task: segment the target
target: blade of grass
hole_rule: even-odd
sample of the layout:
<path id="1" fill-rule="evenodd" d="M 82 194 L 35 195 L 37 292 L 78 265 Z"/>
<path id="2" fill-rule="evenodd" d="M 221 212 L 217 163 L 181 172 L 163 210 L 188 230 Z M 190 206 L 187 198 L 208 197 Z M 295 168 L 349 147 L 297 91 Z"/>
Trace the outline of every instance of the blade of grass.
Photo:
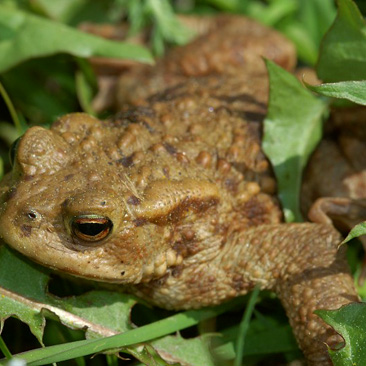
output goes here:
<path id="1" fill-rule="evenodd" d="M 6 358 L 7 359 L 11 359 L 12 357 L 12 355 L 5 343 L 3 339 L 0 334 L 0 349 Z"/>
<path id="2" fill-rule="evenodd" d="M 78 357 L 105 351 L 111 349 L 119 348 L 135 344 L 144 342 L 161 337 L 180 330 L 197 324 L 199 322 L 209 318 L 217 316 L 235 306 L 240 299 L 212 308 L 200 310 L 194 310 L 183 312 L 127 332 L 113 336 L 95 340 L 86 340 L 67 343 L 34 350 L 18 354 L 17 357 L 26 360 L 28 366 L 37 366 L 72 359 Z M 0 365 L 5 365 L 7 361 L 1 360 Z"/>
<path id="3" fill-rule="evenodd" d="M 237 349 L 236 356 L 234 362 L 234 366 L 242 366 L 242 360 L 244 352 L 245 339 L 249 328 L 250 320 L 252 316 L 253 312 L 260 290 L 258 286 L 256 286 L 253 291 L 250 297 L 241 322 L 239 326 L 239 330 L 238 335 L 239 333 L 236 343 L 236 351 Z"/>
<path id="4" fill-rule="evenodd" d="M 3 98 L 6 105 L 8 109 L 15 126 L 20 135 L 23 131 L 20 121 L 16 112 L 13 104 L 8 94 L 3 86 L 1 82 L 0 83 L 0 94 Z"/>

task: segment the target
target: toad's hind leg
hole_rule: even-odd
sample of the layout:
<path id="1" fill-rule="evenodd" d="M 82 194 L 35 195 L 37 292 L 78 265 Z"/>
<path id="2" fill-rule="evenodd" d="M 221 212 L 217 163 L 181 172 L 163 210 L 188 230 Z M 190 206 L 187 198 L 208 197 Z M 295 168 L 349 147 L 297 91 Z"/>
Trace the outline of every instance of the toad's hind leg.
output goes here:
<path id="1" fill-rule="evenodd" d="M 312 224 L 308 223 L 304 224 L 285 224 L 274 226 L 270 225 L 256 228 L 243 234 L 241 239 L 246 243 L 250 243 L 249 255 L 242 250 L 241 256 L 247 258 L 248 264 L 243 265 L 244 272 L 252 282 L 253 273 L 259 274 L 263 270 L 263 278 L 267 278 L 267 282 L 263 282 L 263 286 L 272 289 L 276 292 L 285 308 L 295 335 L 300 347 L 303 351 L 309 365 L 318 366 L 332 365 L 327 350 L 326 344 L 332 347 L 344 340 L 313 312 L 318 309 L 337 309 L 344 305 L 352 302 L 359 301 L 348 267 L 345 256 L 345 247 L 337 249 L 341 239 L 338 233 L 329 225 Z M 269 272 L 272 279 L 267 276 Z"/>

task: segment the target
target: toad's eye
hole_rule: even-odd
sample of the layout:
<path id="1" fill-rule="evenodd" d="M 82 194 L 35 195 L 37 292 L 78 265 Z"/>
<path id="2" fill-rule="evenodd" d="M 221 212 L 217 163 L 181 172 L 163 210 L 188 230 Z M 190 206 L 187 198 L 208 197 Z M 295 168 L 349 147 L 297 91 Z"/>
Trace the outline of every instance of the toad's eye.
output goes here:
<path id="1" fill-rule="evenodd" d="M 113 224 L 109 218 L 101 216 L 95 215 L 82 215 L 73 218 L 71 225 L 73 235 L 84 241 L 88 241 L 93 242 L 99 241 L 107 237 L 112 230 Z"/>
<path id="2" fill-rule="evenodd" d="M 20 143 L 21 137 L 18 137 L 11 145 L 9 151 L 9 158 L 11 166 L 14 166 L 15 159 L 19 144 Z"/>

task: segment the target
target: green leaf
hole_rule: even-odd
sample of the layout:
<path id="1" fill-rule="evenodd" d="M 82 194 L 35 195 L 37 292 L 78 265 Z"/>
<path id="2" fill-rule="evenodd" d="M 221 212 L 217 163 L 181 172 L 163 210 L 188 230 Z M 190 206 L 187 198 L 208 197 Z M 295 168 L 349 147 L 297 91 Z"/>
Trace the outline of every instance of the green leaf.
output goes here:
<path id="1" fill-rule="evenodd" d="M 56 299 L 54 303 L 58 305 L 61 308 L 94 324 L 98 324 L 117 333 L 122 333 L 127 331 L 133 329 L 130 319 L 130 313 L 131 309 L 136 303 L 136 298 L 133 296 L 116 292 L 106 291 L 93 291 L 82 295 L 58 300 Z M 100 338 L 103 331 L 96 328 L 94 329 L 87 328 L 86 336 L 88 339 L 95 338 Z"/>
<path id="2" fill-rule="evenodd" d="M 152 342 L 153 347 L 168 360 L 189 366 L 201 365 L 210 366 L 214 366 L 215 364 L 212 359 L 212 356 L 208 347 L 208 337 L 198 337 L 191 339 L 184 339 L 179 334 L 175 336 L 168 336 Z"/>
<path id="3" fill-rule="evenodd" d="M 240 5 L 240 2 L 248 3 L 248 0 L 207 0 L 205 1 L 208 5 L 209 4 L 222 10 L 229 11 L 233 12 L 233 11 L 237 10 Z"/>
<path id="4" fill-rule="evenodd" d="M 299 200 L 302 172 L 311 153 L 321 139 L 322 120 L 328 110 L 326 104 L 312 95 L 309 91 L 305 89 L 295 77 L 272 62 L 266 61 L 270 82 L 270 91 L 268 112 L 264 122 L 264 128 L 263 149 L 273 165 L 278 184 L 279 197 L 283 206 L 286 221 L 302 221 L 300 210 Z"/>
<path id="5" fill-rule="evenodd" d="M 39 342 L 42 342 L 43 331 L 45 324 L 44 316 L 41 314 L 41 310 L 34 301 L 35 298 L 42 302 L 45 298 L 45 292 L 48 279 L 47 275 L 29 262 L 25 262 L 18 256 L 13 254 L 4 246 L 0 246 L 0 327 L 1 329 L 4 321 L 10 316 L 14 316 L 29 325 L 31 332 L 35 335 Z"/>
<path id="6" fill-rule="evenodd" d="M 366 80 L 360 81 L 346 81 L 335 83 L 327 83 L 315 86 L 305 83 L 308 88 L 313 91 L 319 94 L 329 97 L 337 98 L 346 99 L 358 104 L 362 105 L 366 105 Z"/>
<path id="7" fill-rule="evenodd" d="M 341 244 L 341 245 L 346 243 L 357 237 L 361 236 L 366 234 L 366 221 L 364 221 L 352 228 L 352 229 L 347 236 L 343 241 Z"/>
<path id="8" fill-rule="evenodd" d="M 334 328 L 343 338 L 345 342 L 345 346 L 338 350 L 329 350 L 330 355 L 333 362 L 334 366 L 355 365 L 364 365 L 366 357 L 366 303 L 353 303 L 336 310 L 317 310 L 315 313 L 321 317 L 326 322 Z"/>
<path id="9" fill-rule="evenodd" d="M 260 21 L 260 22 L 270 26 L 270 25 L 274 25 L 287 16 L 291 15 L 293 13 L 297 10 L 298 5 L 296 0 L 275 0 L 269 2 L 267 6 L 263 6 L 263 4 L 256 2 L 251 1 L 248 7 L 248 11 L 249 15 Z"/>
<path id="10" fill-rule="evenodd" d="M 110 23 L 111 20 L 121 20 L 123 14 L 119 10 L 115 0 L 51 0 L 53 1 L 45 0 L 32 0 L 31 5 L 37 10 L 49 18 L 63 22 L 72 25 L 77 25 L 84 21 L 96 23 Z"/>
<path id="11" fill-rule="evenodd" d="M 117 292 L 105 291 L 95 291 L 76 297 L 70 297 L 63 299 L 57 298 L 46 292 L 49 277 L 46 271 L 41 267 L 36 265 L 25 259 L 20 255 L 12 252 L 5 246 L 0 246 L 0 319 L 1 325 L 8 316 L 15 316 L 28 325 L 35 336 L 41 343 L 45 321 L 44 315 L 59 319 L 65 325 L 73 329 L 84 329 L 88 338 L 96 338 L 102 336 L 109 336 L 132 329 L 132 325 L 130 321 L 130 312 L 136 301 L 135 297 Z"/>
<path id="12" fill-rule="evenodd" d="M 315 43 L 312 39 L 308 31 L 304 25 L 298 22 L 289 22 L 288 24 L 282 25 L 278 28 L 295 44 L 298 54 L 299 58 L 311 65 L 315 64 L 317 58 L 318 50 Z"/>
<path id="13" fill-rule="evenodd" d="M 309 0 L 305 1 L 296 1 L 298 7 L 296 17 L 289 18 L 279 24 L 277 28 L 285 34 L 295 45 L 300 59 L 311 65 L 315 65 L 318 57 L 318 49 L 322 38 L 334 19 L 336 14 L 336 9 L 333 0 L 324 0 L 320 1 L 316 0 Z"/>
<path id="14" fill-rule="evenodd" d="M 150 365 L 157 366 L 181 366 L 181 364 L 176 363 L 172 363 L 170 358 L 170 354 L 164 354 L 164 357 L 166 357 L 170 359 L 169 363 L 163 359 L 155 349 L 154 347 L 153 347 L 149 344 L 145 344 L 143 345 L 143 349 L 142 353 L 141 350 L 138 355 L 135 355 L 132 350 L 131 354 L 138 358 L 142 363 L 137 365 L 138 366 Z M 141 349 L 141 346 L 136 345 L 134 349 L 139 348 Z M 187 366 L 192 366 L 188 364 L 187 364 Z M 118 366 L 117 364 L 114 366 Z M 111 366 L 113 365 L 108 365 Z"/>
<path id="15" fill-rule="evenodd" d="M 350 0 L 338 0 L 338 14 L 335 21 L 323 40 L 320 52 L 317 68 L 318 77 L 326 82 L 333 82 L 349 80 L 359 80 L 366 79 L 366 24 L 362 16 L 355 3 Z"/>
<path id="16" fill-rule="evenodd" d="M 79 31 L 60 23 L 51 21 L 34 15 L 0 5 L 0 72 L 7 70 L 19 63 L 31 58 L 51 55 L 62 52 L 81 57 L 100 56 L 132 59 L 144 62 L 152 62 L 152 58 L 149 52 L 143 47 L 125 43 L 106 40 L 96 36 Z"/>
<path id="17" fill-rule="evenodd" d="M 80 8 L 85 1 L 86 0 L 55 0 L 51 1 L 43 0 L 36 0 L 31 3 L 35 4 L 39 10 L 49 18 L 63 22 L 67 23 L 70 18 L 75 14 L 76 10 Z"/>
<path id="18" fill-rule="evenodd" d="M 182 45 L 188 42 L 193 37 L 194 33 L 189 29 L 183 26 L 174 13 L 171 5 L 168 0 L 146 0 L 145 11 L 154 19 L 154 26 L 152 39 L 154 48 L 157 55 L 162 56 L 164 49 L 164 40 L 178 45 Z"/>
<path id="19" fill-rule="evenodd" d="M 299 7 L 298 15 L 300 23 L 304 26 L 317 48 L 319 46 L 321 40 L 335 18 L 336 14 L 336 10 L 333 0 L 309 0 L 305 1 L 298 1 Z"/>
<path id="20" fill-rule="evenodd" d="M 300 352 L 292 331 L 291 326 L 274 314 L 263 314 L 254 310 L 255 318 L 251 320 L 245 342 L 245 346 L 243 352 L 244 359 L 242 364 L 246 364 L 245 360 L 249 358 L 266 356 L 270 354 L 296 352 Z M 233 360 L 237 352 L 237 339 L 240 331 L 238 325 L 236 325 L 222 330 L 220 337 L 213 339 L 215 347 L 213 349 L 215 360 Z M 272 306 L 272 311 L 276 311 Z"/>
<path id="21" fill-rule="evenodd" d="M 15 316 L 29 325 L 32 331 L 41 343 L 45 321 L 44 315 L 58 320 L 63 324 L 73 329 L 83 329 L 87 331 L 88 340 L 50 347 L 44 349 L 31 351 L 20 356 L 35 365 L 41 365 L 104 351 L 112 350 L 117 348 L 129 353 L 142 360 L 149 356 L 150 350 L 133 345 L 157 338 L 196 324 L 205 319 L 213 317 L 229 309 L 242 301 L 238 299 L 229 304 L 214 308 L 177 314 L 167 318 L 136 329 L 130 322 L 130 312 L 136 301 L 135 297 L 123 293 L 107 291 L 93 291 L 80 296 L 59 299 L 46 292 L 46 288 L 49 277 L 41 268 L 3 246 L 0 249 L 0 325 L 8 316 Z M 118 332 L 122 338 L 113 338 Z M 173 347 L 166 351 L 173 352 Z M 153 357 L 157 360 L 161 358 L 159 356 Z"/>
<path id="22" fill-rule="evenodd" d="M 61 115 L 73 112 L 79 108 L 76 98 L 76 92 L 74 82 L 74 67 L 71 56 L 61 55 L 46 58 L 30 60 L 2 74 L 1 78 L 18 111 L 22 113 L 30 123 L 39 124 L 49 123 L 57 118 Z M 27 80 L 26 84 L 23 80 Z"/>
<path id="23" fill-rule="evenodd" d="M 62 344 L 34 350 L 22 353 L 17 356 L 27 361 L 29 366 L 45 365 L 54 362 L 58 362 L 90 354 L 101 352 L 111 349 L 124 347 L 148 341 L 197 324 L 199 322 L 216 316 L 226 311 L 232 307 L 232 303 L 227 303 L 216 307 L 199 310 L 193 310 L 180 313 L 130 331 L 125 333 L 100 339 L 93 339 Z M 0 361 L 0 365 L 5 365 L 4 361 Z"/>

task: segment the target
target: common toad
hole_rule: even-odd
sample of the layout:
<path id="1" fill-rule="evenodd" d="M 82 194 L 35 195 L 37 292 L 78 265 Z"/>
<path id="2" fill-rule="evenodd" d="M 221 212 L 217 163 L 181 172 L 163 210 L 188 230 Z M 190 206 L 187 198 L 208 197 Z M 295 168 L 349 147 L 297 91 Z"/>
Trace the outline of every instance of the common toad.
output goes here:
<path id="1" fill-rule="evenodd" d="M 344 248 L 337 250 L 341 235 L 330 225 L 311 223 L 283 223 L 281 210 L 275 195 L 276 185 L 268 162 L 261 149 L 261 123 L 266 112 L 268 82 L 264 65 L 259 55 L 263 55 L 290 69 L 295 61 L 293 46 L 278 34 L 244 18 L 224 17 L 215 19 L 208 33 L 187 46 L 173 50 L 154 68 L 138 66 L 124 77 L 123 102 L 138 104 L 135 108 L 126 108 L 113 119 L 102 121 L 81 113 L 66 115 L 57 120 L 49 130 L 39 127 L 31 127 L 18 143 L 12 171 L 1 182 L 1 201 L 0 234 L 9 245 L 43 265 L 81 277 L 124 285 L 127 290 L 158 306 L 170 309 L 196 308 L 217 304 L 248 292 L 255 286 L 275 291 L 284 305 L 298 342 L 310 365 L 331 365 L 324 341 L 332 346 L 343 340 L 312 312 L 316 309 L 336 309 L 345 304 L 358 300 L 344 255 Z"/>

